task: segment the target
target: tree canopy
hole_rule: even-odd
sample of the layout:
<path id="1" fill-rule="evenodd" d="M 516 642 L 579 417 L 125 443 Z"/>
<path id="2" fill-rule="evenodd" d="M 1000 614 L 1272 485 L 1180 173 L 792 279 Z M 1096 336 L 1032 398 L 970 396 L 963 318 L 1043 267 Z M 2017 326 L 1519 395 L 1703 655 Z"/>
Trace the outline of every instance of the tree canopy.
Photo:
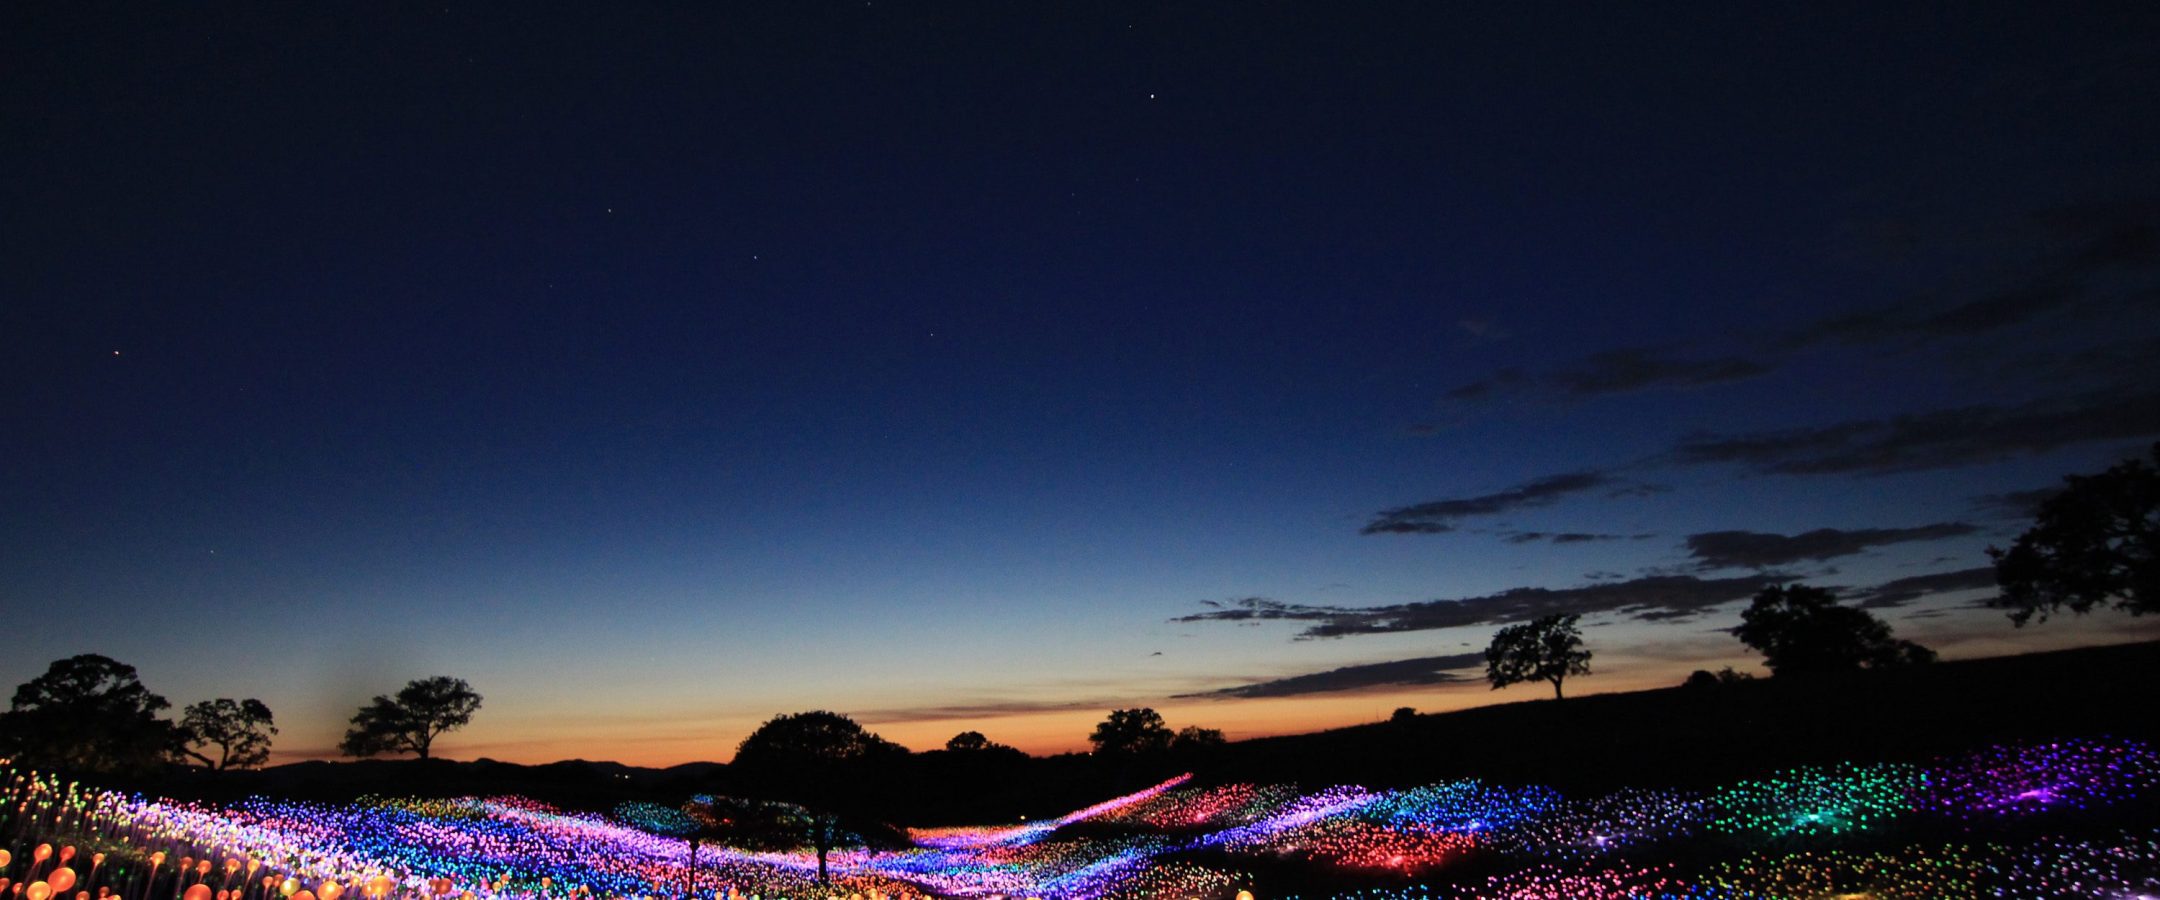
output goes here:
<path id="1" fill-rule="evenodd" d="M 1488 679 L 1495 690 L 1521 682 L 1544 681 L 1552 684 L 1556 699 L 1562 699 L 1562 682 L 1569 676 L 1590 674 L 1591 651 L 1581 649 L 1583 643 L 1578 625 L 1579 615 L 1555 614 L 1500 629 L 1493 637 L 1485 652 Z"/>
<path id="2" fill-rule="evenodd" d="M 339 749 L 347 755 L 365 757 L 383 753 L 412 752 L 422 759 L 429 758 L 433 741 L 442 734 L 466 726 L 481 705 L 482 697 L 464 680 L 444 675 L 410 681 L 394 698 L 379 695 L 353 717 Z"/>
<path id="3" fill-rule="evenodd" d="M 987 737 L 978 731 L 969 730 L 957 734 L 946 742 L 945 749 L 949 751 L 962 753 L 983 751 L 993 746 Z"/>
<path id="4" fill-rule="evenodd" d="M 17 687 L 9 711 L 0 717 L 0 753 L 37 766 L 89 772 L 139 772 L 153 769 L 180 751 L 183 732 L 172 723 L 157 716 L 171 705 L 165 698 L 146 689 L 133 667 L 101 655 L 83 654 L 52 662 L 45 673 Z"/>
<path id="5" fill-rule="evenodd" d="M 746 768 L 772 768 L 793 769 L 867 758 L 883 754 L 905 753 L 904 749 L 867 730 L 847 716 L 820 710 L 776 716 L 764 723 L 741 742 L 736 751 L 734 764 Z"/>
<path id="6" fill-rule="evenodd" d="M 2033 527 L 2022 534 L 2008 550 L 1990 548 L 2001 593 L 1993 604 L 2010 610 L 2009 616 L 2018 627 L 2064 609 L 2080 614 L 2107 606 L 2136 615 L 2160 611 L 2160 554 L 2156 554 L 2156 538 L 2160 538 L 2160 442 L 2152 446 L 2150 463 L 2133 457 L 2097 475 L 2066 477 L 2066 488 L 2040 505 Z"/>
<path id="7" fill-rule="evenodd" d="M 1934 661 L 1934 652 L 1916 643 L 1894 638 L 1890 626 L 1863 609 L 1840 605 L 1831 590 L 1796 584 L 1764 588 L 1742 614 L 1742 624 L 1733 630 L 1736 638 L 1764 655 L 1764 664 L 1777 676 L 1806 675 L 1871 668 L 1883 668 Z"/>
<path id="8" fill-rule="evenodd" d="M 260 700 L 220 698 L 191 704 L 185 709 L 180 726 L 184 733 L 186 755 L 215 770 L 259 767 L 267 762 L 271 736 L 277 733 L 272 712 Z M 219 750 L 214 760 L 205 751 L 212 748 Z"/>
<path id="9" fill-rule="evenodd" d="M 1104 721 L 1098 724 L 1088 738 L 1098 754 L 1116 756 L 1133 756 L 1168 750 L 1176 736 L 1166 725 L 1162 716 L 1151 708 L 1144 708 L 1113 710 Z"/>
<path id="10" fill-rule="evenodd" d="M 739 807 L 741 830 L 787 836 L 816 850 L 820 883 L 826 882 L 828 851 L 860 840 L 864 829 L 876 830 L 866 821 L 843 828 L 843 819 L 854 820 L 866 765 L 906 756 L 907 750 L 867 730 L 847 716 L 823 710 L 774 716 L 754 731 L 739 745 L 732 765 L 763 782 L 764 790 L 804 805 L 762 803 Z"/>
<path id="11" fill-rule="evenodd" d="M 1226 736 L 1222 730 L 1191 725 L 1178 730 L 1172 739 L 1171 746 L 1172 751 L 1186 752 L 1205 751 L 1223 748 L 1227 743 Z"/>
<path id="12" fill-rule="evenodd" d="M 1026 754 L 1014 747 L 989 739 L 978 731 L 969 730 L 961 732 L 947 741 L 944 749 L 957 754 L 969 754 L 977 756 L 995 755 L 1005 757 L 1025 757 Z"/>

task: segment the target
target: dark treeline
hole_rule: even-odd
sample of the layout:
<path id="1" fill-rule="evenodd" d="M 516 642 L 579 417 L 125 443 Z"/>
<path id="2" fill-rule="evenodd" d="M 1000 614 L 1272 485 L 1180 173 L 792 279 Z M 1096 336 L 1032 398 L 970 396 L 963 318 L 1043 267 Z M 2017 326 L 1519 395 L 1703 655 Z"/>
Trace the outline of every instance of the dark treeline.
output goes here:
<path id="1" fill-rule="evenodd" d="M 1003 751 L 935 751 L 870 756 L 829 769 L 827 795 L 851 797 L 850 807 L 907 825 L 1003 822 L 1060 815 L 1187 770 L 1203 783 L 1239 781 L 1402 786 L 1459 778 L 1545 784 L 1571 791 L 1606 791 L 1628 786 L 1700 787 L 1792 766 L 1848 760 L 1919 761 L 1996 742 L 2101 734 L 2160 741 L 2160 682 L 2160 641 L 1944 663 L 1799 680 L 1770 678 L 1490 706 L 1443 714 L 1401 715 L 1387 721 L 1316 733 L 1233 742 L 1193 754 L 1166 753 L 1127 759 L 1078 753 L 1038 757 Z M 759 797 L 785 791 L 726 764 L 701 763 L 656 770 L 580 760 L 536 766 L 433 759 L 305 763 L 244 772 L 175 772 L 151 788 L 184 796 L 232 800 L 252 793 L 331 801 L 373 794 L 454 796 L 517 793 L 573 808 L 603 810 L 630 799 L 674 804 L 697 792 Z"/>

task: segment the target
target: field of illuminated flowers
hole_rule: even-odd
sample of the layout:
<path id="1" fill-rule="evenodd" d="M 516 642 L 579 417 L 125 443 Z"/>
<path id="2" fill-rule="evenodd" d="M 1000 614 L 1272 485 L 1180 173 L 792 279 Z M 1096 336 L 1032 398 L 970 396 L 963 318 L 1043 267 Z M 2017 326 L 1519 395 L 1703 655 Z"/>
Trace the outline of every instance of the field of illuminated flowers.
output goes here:
<path id="1" fill-rule="evenodd" d="M 570 813 L 518 798 L 380 799 L 331 806 L 261 799 L 215 807 L 106 792 L 29 772 L 8 771 L 0 888 L 12 900 L 318 900 L 447 897 L 846 898 L 850 897 L 1233 898 L 1479 898 L 2152 897 L 2160 894 L 2160 754 L 2147 744 L 2114 740 L 2071 740 L 1999 746 L 1925 765 L 1851 764 L 1793 770 L 1700 792 L 1642 789 L 1574 798 L 1546 788 L 1457 781 L 1400 790 L 1236 784 L 1204 786 L 1183 777 L 1049 821 L 999 827 L 915 829 L 908 849 L 834 853 L 830 886 L 817 885 L 812 854 L 702 846 L 693 872 L 681 812 L 658 804 L 626 804 L 607 814 Z"/>

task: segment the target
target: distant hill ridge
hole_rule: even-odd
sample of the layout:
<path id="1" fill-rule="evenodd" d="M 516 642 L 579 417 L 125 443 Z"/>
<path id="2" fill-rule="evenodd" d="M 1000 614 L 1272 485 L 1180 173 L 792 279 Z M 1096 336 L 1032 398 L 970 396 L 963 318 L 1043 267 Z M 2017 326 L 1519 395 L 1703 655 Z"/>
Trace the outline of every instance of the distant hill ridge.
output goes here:
<path id="1" fill-rule="evenodd" d="M 2103 734 L 2160 742 L 2160 641 L 1937 663 L 1909 670 L 1855 673 L 1804 681 L 1765 678 L 1711 687 L 1680 687 L 1508 703 L 1309 733 L 1236 741 L 1203 760 L 1186 760 L 1203 780 L 1399 786 L 1465 778 L 1603 792 L 1626 786 L 1704 786 L 1793 766 L 1847 760 L 1920 760 L 1998 742 Z M 231 800 L 250 794 L 339 801 L 366 794 L 436 796 L 519 794 L 574 808 L 605 809 L 632 798 L 673 804 L 698 791 L 741 791 L 726 764 L 698 761 L 659 769 L 580 759 L 538 765 L 433 759 L 303 762 L 217 776 L 195 774 L 143 787 L 184 796 Z M 1143 767 L 1112 770 L 1084 754 L 1004 759 L 997 765 L 962 764 L 943 750 L 915 754 L 877 782 L 882 805 L 909 824 L 993 821 L 1063 812 L 1162 773 Z"/>

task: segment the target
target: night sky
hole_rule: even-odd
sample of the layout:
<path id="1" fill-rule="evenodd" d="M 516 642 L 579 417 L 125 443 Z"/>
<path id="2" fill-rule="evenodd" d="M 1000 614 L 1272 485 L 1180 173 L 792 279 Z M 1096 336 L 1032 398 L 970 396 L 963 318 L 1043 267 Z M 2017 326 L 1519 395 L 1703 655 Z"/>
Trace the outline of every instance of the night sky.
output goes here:
<path id="1" fill-rule="evenodd" d="M 1691 670 L 1759 662 L 1724 630 L 1759 587 L 1792 579 L 1836 588 L 1949 659 L 2160 636 L 2160 623 L 2106 613 L 2014 629 L 1993 609 L 1986 554 L 2028 525 L 2035 492 L 2138 453 L 2160 435 L 2160 22 L 2151 4 L 1490 4 L 912 4 L 532 7 L 10 3 L 0 15 L 0 689 L 76 652 L 118 657 L 174 702 L 258 696 L 279 716 L 278 761 L 328 755 L 359 704 L 428 674 L 466 677 L 487 699 L 474 724 L 437 745 L 452 758 L 717 761 L 772 714 L 831 708 L 917 750 L 969 728 L 1035 753 L 1075 749 L 1109 708 L 1142 705 L 1243 738 L 1542 695 L 1540 685 L 1490 692 L 1477 655 L 1496 627 L 1549 611 L 1582 611 L 1594 670 L 1570 694 L 1676 684 Z"/>

